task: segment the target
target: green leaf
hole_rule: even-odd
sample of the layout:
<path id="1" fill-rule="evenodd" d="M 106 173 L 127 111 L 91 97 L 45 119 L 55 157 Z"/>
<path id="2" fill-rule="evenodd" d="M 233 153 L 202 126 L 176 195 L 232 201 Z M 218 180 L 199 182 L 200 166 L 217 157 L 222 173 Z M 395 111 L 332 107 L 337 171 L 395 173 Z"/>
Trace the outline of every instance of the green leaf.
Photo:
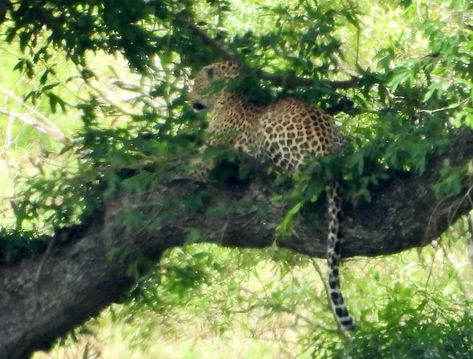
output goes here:
<path id="1" fill-rule="evenodd" d="M 58 104 L 60 106 L 62 111 L 65 112 L 66 110 L 66 104 L 64 100 L 58 96 L 52 93 L 47 93 L 51 110 L 54 113 L 56 113 L 57 107 Z"/>
<path id="2" fill-rule="evenodd" d="M 294 205 L 286 214 L 283 220 L 277 227 L 277 232 L 279 235 L 286 236 L 292 235 L 294 234 L 293 223 L 295 217 L 300 211 L 304 203 L 304 202 L 301 201 Z"/>

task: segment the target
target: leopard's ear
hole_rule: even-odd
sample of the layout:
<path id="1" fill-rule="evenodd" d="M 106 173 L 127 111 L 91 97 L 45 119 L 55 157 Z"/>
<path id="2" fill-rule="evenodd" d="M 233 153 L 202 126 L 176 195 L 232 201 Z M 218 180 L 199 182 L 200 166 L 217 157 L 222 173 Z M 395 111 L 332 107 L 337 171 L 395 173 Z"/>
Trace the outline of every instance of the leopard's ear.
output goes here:
<path id="1" fill-rule="evenodd" d="M 207 75 L 208 79 L 211 79 L 209 80 L 213 79 L 214 75 L 214 69 L 212 68 L 208 68 L 207 71 Z"/>

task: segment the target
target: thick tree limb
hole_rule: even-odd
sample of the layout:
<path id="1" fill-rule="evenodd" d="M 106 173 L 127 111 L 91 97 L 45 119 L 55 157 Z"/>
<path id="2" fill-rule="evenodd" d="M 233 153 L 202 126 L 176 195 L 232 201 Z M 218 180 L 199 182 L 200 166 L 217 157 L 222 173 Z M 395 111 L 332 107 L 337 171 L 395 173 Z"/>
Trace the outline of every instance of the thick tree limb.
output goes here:
<path id="1" fill-rule="evenodd" d="M 262 184 L 253 184 L 246 188 L 229 188 L 183 180 L 168 183 L 155 192 L 139 196 L 125 196 L 107 205 L 105 212 L 80 231 L 68 231 L 69 245 L 54 245 L 42 256 L 25 260 L 18 264 L 0 269 L 0 351 L 3 359 L 24 358 L 35 350 L 48 348 L 54 339 L 93 316 L 122 295 L 132 284 L 132 279 L 126 274 L 131 258 L 119 254 L 139 251 L 154 263 L 166 249 L 185 244 L 186 233 L 190 228 L 199 229 L 204 235 L 201 240 L 236 247 L 266 247 L 273 243 L 276 224 L 282 219 L 287 208 L 270 202 Z M 394 253 L 405 249 L 428 244 L 435 239 L 457 219 L 472 208 L 470 196 L 471 185 L 466 183 L 459 194 L 438 200 L 432 194 L 432 186 L 437 180 L 439 171 L 446 165 L 463 166 L 473 157 L 473 130 L 463 129 L 454 137 L 446 154 L 430 158 L 425 175 L 395 178 L 374 193 L 372 202 L 358 206 L 345 208 L 345 229 L 346 237 L 343 248 L 344 256 L 372 256 Z M 311 232 L 306 224 L 301 223 L 296 237 L 278 239 L 279 246 L 317 257 L 325 257 L 325 234 Z M 210 216 L 205 209 L 222 204 L 231 209 L 244 200 L 264 206 L 267 214 L 261 217 L 256 210 L 240 214 L 236 211 L 230 211 L 224 216 Z M 139 228 L 125 228 L 120 216 L 123 209 L 138 211 L 144 219 Z M 191 211 L 180 198 L 188 198 L 201 192 L 205 205 L 203 209 Z"/>

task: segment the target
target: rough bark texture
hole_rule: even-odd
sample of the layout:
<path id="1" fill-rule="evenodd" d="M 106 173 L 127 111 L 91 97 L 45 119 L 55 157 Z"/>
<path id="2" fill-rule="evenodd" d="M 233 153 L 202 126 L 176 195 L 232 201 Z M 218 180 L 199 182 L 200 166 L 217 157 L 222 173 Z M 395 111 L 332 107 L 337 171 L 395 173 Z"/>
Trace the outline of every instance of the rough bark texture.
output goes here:
<path id="1" fill-rule="evenodd" d="M 126 274 L 129 263 L 115 248 L 120 248 L 123 252 L 139 250 L 155 263 L 166 249 L 185 244 L 186 228 L 199 228 L 205 235 L 203 240 L 233 247 L 264 247 L 273 244 L 275 225 L 282 219 L 287 207 L 271 204 L 262 185 L 257 184 L 231 189 L 209 184 L 201 184 L 190 181 L 180 180 L 166 184 L 159 191 L 134 198 L 129 196 L 108 204 L 105 213 L 81 232 L 70 231 L 71 241 L 65 245 L 52 245 L 43 255 L 0 269 L 0 357 L 6 359 L 28 357 L 33 351 L 48 348 L 54 340 L 79 324 L 96 315 L 105 307 L 120 297 L 132 285 L 132 279 Z M 455 135 L 446 154 L 431 158 L 423 175 L 394 178 L 375 193 L 371 202 L 355 207 L 346 205 L 344 228 L 345 238 L 343 253 L 345 257 L 384 255 L 427 244 L 435 239 L 457 219 L 471 209 L 472 203 L 469 198 L 470 185 L 466 184 L 459 195 L 436 200 L 432 192 L 432 184 L 436 182 L 440 169 L 447 165 L 462 166 L 473 156 L 473 131 L 464 128 Z M 182 201 L 176 201 L 176 197 L 185 198 L 200 191 L 205 194 L 206 207 L 225 202 L 227 208 L 233 208 L 235 203 L 246 199 L 259 203 L 265 203 L 266 216 L 259 216 L 256 211 L 239 214 L 235 210 L 224 216 L 208 216 L 204 210 L 190 211 Z M 315 233 L 302 223 L 295 237 L 278 239 L 279 246 L 316 257 L 325 257 L 325 232 Z M 144 223 L 139 229 L 127 231 L 118 218 L 121 208 L 135 208 L 143 215 Z M 166 222 L 157 222 L 158 215 L 172 213 Z M 110 256 L 114 248 L 116 256 Z"/>

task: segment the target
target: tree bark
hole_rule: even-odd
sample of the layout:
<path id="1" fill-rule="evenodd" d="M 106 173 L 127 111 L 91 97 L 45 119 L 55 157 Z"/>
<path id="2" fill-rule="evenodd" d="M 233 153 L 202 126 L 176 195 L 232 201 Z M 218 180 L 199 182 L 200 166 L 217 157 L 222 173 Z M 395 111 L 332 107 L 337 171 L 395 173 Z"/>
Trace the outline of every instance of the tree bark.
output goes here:
<path id="1" fill-rule="evenodd" d="M 201 240 L 226 246 L 262 248 L 273 244 L 276 225 L 283 219 L 287 209 L 284 205 L 270 202 L 263 184 L 254 183 L 245 187 L 227 188 L 213 184 L 198 183 L 188 180 L 176 180 L 163 185 L 158 191 L 134 196 L 128 195 L 107 204 L 104 212 L 79 232 L 73 229 L 66 233 L 70 240 L 63 245 L 53 239 L 47 251 L 43 254 L 0 269 L 0 357 L 6 359 L 27 358 L 33 351 L 49 348 L 54 340 L 98 313 L 125 293 L 134 282 L 127 270 L 135 259 L 125 253 L 139 253 L 155 264 L 166 249 L 185 244 L 189 228 L 197 229 L 202 233 Z M 394 178 L 373 193 L 372 201 L 355 206 L 345 205 L 343 257 L 384 255 L 427 244 L 434 240 L 456 220 L 473 208 L 470 197 L 471 183 L 464 183 L 460 193 L 441 199 L 435 199 L 432 187 L 437 180 L 441 169 L 447 166 L 459 167 L 465 165 L 473 156 L 473 130 L 463 128 L 453 137 L 448 149 L 444 154 L 430 157 L 426 172 L 420 176 L 410 175 Z M 276 239 L 278 246 L 315 257 L 325 257 L 325 230 L 313 231 L 308 224 L 299 223 L 296 235 Z M 136 211 L 142 218 L 139 228 L 126 228 L 122 219 L 123 209 Z M 231 209 L 221 216 L 211 216 L 205 209 L 217 206 L 233 209 L 245 200 L 251 207 L 243 213 Z M 175 199 L 195 197 L 196 193 L 202 193 L 204 206 L 192 211 L 185 201 Z M 140 262 L 141 270 L 146 271 L 145 262 Z"/>

